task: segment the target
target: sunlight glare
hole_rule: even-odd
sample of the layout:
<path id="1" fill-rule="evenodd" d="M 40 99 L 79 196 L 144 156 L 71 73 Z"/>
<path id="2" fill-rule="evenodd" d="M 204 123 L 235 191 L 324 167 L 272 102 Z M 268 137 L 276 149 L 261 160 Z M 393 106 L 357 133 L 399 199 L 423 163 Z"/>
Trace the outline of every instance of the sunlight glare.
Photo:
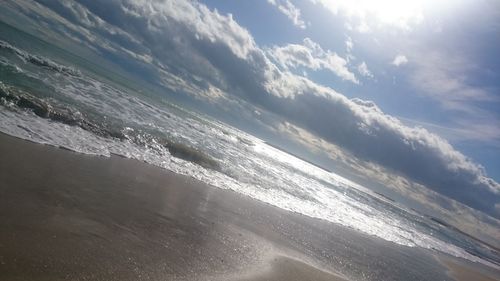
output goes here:
<path id="1" fill-rule="evenodd" d="M 394 25 L 403 28 L 408 28 L 412 24 L 418 24 L 423 21 L 425 12 L 432 9 L 435 4 L 444 1 L 421 0 L 410 0 L 410 1 L 394 0 L 319 0 L 323 5 L 336 14 L 340 11 L 344 13 L 351 18 L 355 17 L 359 19 L 361 24 L 365 24 L 369 21 L 373 20 L 377 23 L 382 24 Z"/>

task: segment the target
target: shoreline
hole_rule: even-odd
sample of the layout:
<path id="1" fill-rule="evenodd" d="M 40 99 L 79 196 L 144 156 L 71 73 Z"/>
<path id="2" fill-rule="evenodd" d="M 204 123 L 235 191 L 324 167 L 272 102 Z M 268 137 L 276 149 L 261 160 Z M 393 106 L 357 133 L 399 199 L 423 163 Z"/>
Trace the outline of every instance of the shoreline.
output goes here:
<path id="1" fill-rule="evenodd" d="M 444 265 L 434 263 L 434 254 L 423 249 L 403 247 L 332 223 L 289 212 L 229 190 L 224 190 L 143 162 L 114 155 L 109 158 L 83 154 L 0 134 L 0 241 L 0 279 L 13 280 L 224 280 L 305 280 L 357 280 L 371 276 L 369 280 L 431 280 L 452 280 Z"/>
<path id="2" fill-rule="evenodd" d="M 88 280 L 98 276 L 98 280 L 238 280 L 240 275 L 249 277 L 241 280 L 267 280 L 271 276 L 284 280 L 298 280 L 306 274 L 318 280 L 332 280 L 347 281 L 334 273 L 329 273 L 301 260 L 298 253 L 261 237 L 236 221 L 242 219 L 237 215 L 217 212 L 227 212 L 216 205 L 223 202 L 234 212 L 249 216 L 248 209 L 265 209 L 267 213 L 278 209 L 235 192 L 210 186 L 190 177 L 182 175 L 136 160 L 117 155 L 106 156 L 82 154 L 71 150 L 25 140 L 0 133 L 0 152 L 4 156 L 0 161 L 0 203 L 0 279 L 17 280 Z M 104 205 L 95 195 L 111 196 L 116 206 Z M 85 247 L 89 247 L 99 253 L 100 257 L 92 257 Z M 15 182 L 9 189 L 9 177 L 4 177 L 7 170 Z M 294 276 L 287 271 L 291 263 L 295 269 Z M 112 191 L 103 186 L 98 187 L 100 183 L 111 186 Z M 82 191 L 73 195 L 75 185 Z M 29 189 L 24 191 L 14 190 L 20 187 Z M 136 184 L 129 185 L 127 180 L 133 180 Z M 210 200 L 211 196 L 218 198 L 217 202 Z M 39 181 L 33 182 L 29 177 L 35 177 Z M 79 255 L 72 255 L 69 251 L 75 251 Z M 155 248 L 163 243 L 163 249 Z M 148 188 L 140 191 L 141 185 Z M 19 160 L 14 166 L 13 159 Z"/>

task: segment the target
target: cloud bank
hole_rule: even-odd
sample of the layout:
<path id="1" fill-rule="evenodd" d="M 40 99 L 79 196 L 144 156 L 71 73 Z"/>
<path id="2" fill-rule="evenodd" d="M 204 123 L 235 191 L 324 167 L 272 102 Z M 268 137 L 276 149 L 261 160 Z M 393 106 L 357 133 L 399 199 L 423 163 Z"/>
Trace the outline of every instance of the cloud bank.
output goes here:
<path id="1" fill-rule="evenodd" d="M 347 61 L 331 51 L 322 49 L 318 44 L 307 38 L 300 44 L 291 44 L 268 48 L 257 45 L 248 30 L 238 24 L 231 15 L 224 15 L 197 2 L 183 1 L 124 0 L 94 1 L 87 0 L 58 2 L 45 0 L 40 2 L 66 19 L 61 23 L 79 26 L 71 29 L 72 34 L 97 49 L 102 48 L 102 42 L 106 42 L 119 54 L 130 59 L 147 58 L 157 71 L 157 77 L 167 86 L 177 78 L 201 88 L 214 89 L 274 113 L 336 145 L 348 151 L 360 159 L 378 164 L 436 191 L 499 218 L 495 205 L 500 197 L 500 184 L 487 177 L 483 168 L 452 147 L 447 141 L 419 127 L 407 127 L 395 118 L 386 114 L 372 102 L 359 99 L 350 99 L 334 90 L 291 72 L 298 67 L 327 70 L 346 81 L 356 83 L 357 79 L 347 67 Z M 91 41 L 90 34 L 99 34 L 105 41 L 96 40 Z"/>

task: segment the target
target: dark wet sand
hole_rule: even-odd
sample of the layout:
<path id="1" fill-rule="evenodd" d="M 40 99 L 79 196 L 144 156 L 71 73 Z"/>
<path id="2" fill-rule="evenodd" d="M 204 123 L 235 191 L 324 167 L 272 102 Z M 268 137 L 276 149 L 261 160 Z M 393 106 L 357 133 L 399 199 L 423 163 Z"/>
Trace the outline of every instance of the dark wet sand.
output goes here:
<path id="1" fill-rule="evenodd" d="M 450 258 L 445 259 L 443 258 L 438 258 L 438 260 L 446 266 L 449 270 L 448 274 L 456 280 L 459 281 L 493 281 L 500 280 L 500 276 L 497 272 L 483 269 L 472 266 L 461 262 L 456 259 Z"/>
<path id="2" fill-rule="evenodd" d="M 284 211 L 229 191 L 210 187 L 193 179 L 172 173 L 137 161 L 116 157 L 107 158 L 82 155 L 61 149 L 32 143 L 0 134 L 0 280 L 254 280 L 451 280 L 446 267 L 436 262 L 432 253 L 420 249 L 403 247 L 333 224 Z"/>

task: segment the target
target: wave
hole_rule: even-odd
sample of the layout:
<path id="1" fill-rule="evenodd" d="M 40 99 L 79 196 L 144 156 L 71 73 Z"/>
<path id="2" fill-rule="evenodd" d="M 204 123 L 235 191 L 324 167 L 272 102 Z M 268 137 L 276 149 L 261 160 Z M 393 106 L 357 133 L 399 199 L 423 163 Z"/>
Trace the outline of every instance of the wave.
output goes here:
<path id="1" fill-rule="evenodd" d="M 191 162 L 195 163 L 205 168 L 220 171 L 221 167 L 218 161 L 206 154 L 190 146 L 164 138 L 147 133 L 140 130 L 128 127 L 118 128 L 116 124 L 112 125 L 102 122 L 98 122 L 87 119 L 84 115 L 77 110 L 65 107 L 55 106 L 43 100 L 21 90 L 7 86 L 0 82 L 0 104 L 8 106 L 11 109 L 25 109 L 30 110 L 36 115 L 40 117 L 71 126 L 75 126 L 92 133 L 100 137 L 109 138 L 113 138 L 121 141 L 128 140 L 136 144 L 153 149 L 158 145 L 167 149 L 172 156 Z"/>
<path id="2" fill-rule="evenodd" d="M 81 72 L 73 68 L 68 66 L 64 66 L 54 62 L 50 59 L 35 55 L 30 54 L 27 52 L 19 49 L 15 47 L 4 41 L 0 40 L 0 48 L 11 52 L 18 56 L 22 61 L 30 63 L 37 66 L 46 68 L 56 72 L 76 77 L 81 76 Z"/>

